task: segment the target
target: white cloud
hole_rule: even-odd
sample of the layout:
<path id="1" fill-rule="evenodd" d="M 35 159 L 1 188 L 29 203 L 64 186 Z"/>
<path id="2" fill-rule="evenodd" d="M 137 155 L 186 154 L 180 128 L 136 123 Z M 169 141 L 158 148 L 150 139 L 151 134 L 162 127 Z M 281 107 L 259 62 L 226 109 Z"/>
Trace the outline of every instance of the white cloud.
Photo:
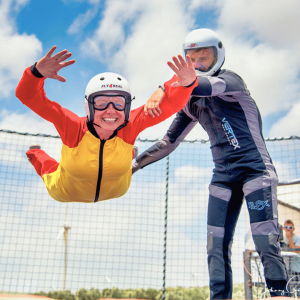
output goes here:
<path id="1" fill-rule="evenodd" d="M 3 0 L 0 4 L 0 45 L 1 43 L 0 52 L 0 97 L 7 97 L 13 91 L 25 68 L 34 62 L 41 55 L 42 49 L 42 45 L 35 35 L 27 35 L 26 33 L 18 34 L 15 24 L 14 19 L 12 16 L 13 12 L 19 9 L 29 1 L 23 0 L 16 1 L 12 0 Z"/>
<path id="2" fill-rule="evenodd" d="M 188 12 L 194 17 L 195 17 L 195 15 L 199 13 L 199 9 L 203 10 L 201 11 L 208 9 L 212 9 L 216 10 L 217 13 L 223 4 L 223 0 L 192 0 L 188 3 L 186 4 L 188 5 L 187 8 Z"/>
<path id="3" fill-rule="evenodd" d="M 278 189 L 278 199 L 286 203 L 294 206 L 300 208 L 299 200 L 300 194 L 300 188 L 299 184 L 293 184 L 295 185 L 280 186 L 276 189 Z"/>
<path id="4" fill-rule="evenodd" d="M 188 31 L 187 28 L 190 22 L 188 16 L 184 16 L 184 7 L 180 1 L 158 1 L 146 2 L 137 0 L 127 2 L 121 1 L 107 2 L 107 6 L 99 25 L 93 36 L 83 42 L 81 48 L 84 53 L 106 63 L 110 69 L 120 73 L 125 76 L 130 83 L 133 91 L 138 100 L 134 102 L 135 107 L 144 103 L 146 97 L 150 95 L 158 85 L 171 77 L 172 71 L 168 69 L 166 62 L 172 58 L 172 56 L 182 52 L 181 45 L 178 41 L 182 39 Z"/>
<path id="5" fill-rule="evenodd" d="M 177 184 L 185 183 L 185 184 L 194 180 L 199 181 L 200 179 L 209 182 L 211 178 L 212 174 L 212 167 L 202 168 L 192 165 L 185 165 L 175 169 L 175 179 L 177 182 Z"/>
<path id="6" fill-rule="evenodd" d="M 15 4 L 14 8 L 17 12 L 24 6 L 30 2 L 30 0 L 15 0 Z"/>
<path id="7" fill-rule="evenodd" d="M 81 48 L 85 55 L 89 56 L 106 63 L 109 69 L 115 72 L 118 72 L 126 77 L 130 84 L 132 93 L 137 98 L 132 104 L 133 109 L 145 103 L 150 96 L 158 86 L 171 77 L 173 73 L 166 64 L 174 55 L 182 53 L 181 43 L 188 31 L 188 27 L 192 24 L 188 14 L 185 14 L 186 9 L 182 2 L 178 1 L 158 1 L 146 2 L 138 0 L 134 0 L 126 2 L 122 1 L 106 2 L 106 8 L 102 19 L 99 23 L 99 27 L 95 30 L 94 35 L 82 43 Z M 170 119 L 152 128 L 145 130 L 139 137 L 149 139 L 162 137 L 171 123 L 172 117 Z M 198 126 L 189 135 L 188 139 L 207 139 L 206 133 Z"/>
<path id="8" fill-rule="evenodd" d="M 98 59 L 102 62 L 108 58 L 112 58 L 116 51 L 116 47 L 120 47 L 124 41 L 124 29 L 123 27 L 127 21 L 132 20 L 136 15 L 138 7 L 138 1 L 132 1 L 126 2 L 119 0 L 112 2 L 106 2 L 106 6 L 103 14 L 103 18 L 99 22 L 99 27 L 95 31 L 94 35 L 82 43 L 81 46 L 82 51 L 90 57 L 93 57 Z M 111 62 L 107 64 L 110 65 Z M 126 14 L 123 12 L 126 11 Z"/>
<path id="9" fill-rule="evenodd" d="M 248 43 L 243 44 L 230 41 L 227 53 L 228 63 L 226 61 L 225 67 L 233 70 L 243 77 L 252 96 L 256 102 L 263 117 L 279 111 L 290 109 L 292 105 L 297 99 L 299 91 L 299 85 L 297 77 L 298 70 L 298 66 L 292 58 L 288 59 L 285 58 L 290 56 L 288 50 L 274 49 L 266 44 L 260 44 L 253 47 Z M 280 74 L 279 70 L 285 70 L 284 75 Z"/>
<path id="10" fill-rule="evenodd" d="M 197 13 L 206 9 L 214 9 L 218 18 L 216 30 L 222 38 L 226 48 L 226 58 L 225 67 L 233 70 L 243 77 L 259 107 L 263 117 L 283 110 L 290 110 L 294 103 L 298 101 L 300 86 L 298 76 L 300 59 L 298 53 L 299 44 L 298 33 L 300 25 L 297 21 L 300 9 L 300 1 L 292 0 L 289 5 L 283 2 L 274 3 L 270 0 L 261 2 L 256 0 L 249 3 L 245 0 L 237 2 L 232 0 L 220 1 L 193 0 L 185 3 L 178 1 L 154 1 L 146 3 L 140 0 L 107 2 L 103 17 L 93 35 L 83 42 L 81 48 L 85 54 L 107 64 L 109 69 L 119 72 L 127 78 L 137 99 L 133 104 L 133 108 L 142 105 L 160 83 L 164 82 L 172 75 L 172 71 L 168 69 L 166 62 L 173 55 L 181 52 L 181 46 L 188 31 L 194 28 Z M 170 124 L 169 120 L 145 131 L 141 136 L 152 138 L 162 136 Z M 208 138 L 205 133 L 193 130 L 192 138 Z M 127 15 L 122 13 L 126 6 Z"/>
<path id="11" fill-rule="evenodd" d="M 58 134 L 53 124 L 46 121 L 41 118 L 32 112 L 21 114 L 13 113 L 3 109 L 0 113 L 0 128 L 3 129 L 20 132 L 36 133 L 40 133 L 52 135 L 57 136 Z"/>
<path id="12" fill-rule="evenodd" d="M 142 132 L 140 133 L 139 138 L 144 139 L 159 139 L 163 137 L 166 133 L 171 124 L 175 117 L 175 115 L 161 123 L 152 127 L 148 128 Z M 209 139 L 207 134 L 205 130 L 198 124 L 196 124 L 196 125 L 190 132 L 186 137 L 185 140 L 207 140 Z"/>
<path id="13" fill-rule="evenodd" d="M 227 0 L 219 3 L 220 8 L 219 27 L 235 36 L 244 40 L 248 40 L 251 37 L 259 41 L 263 41 L 276 48 L 290 49 L 292 47 L 299 46 L 300 42 L 297 33 L 300 27 L 298 20 L 299 16 L 300 3 L 296 0 L 291 0 L 287 3 L 282 1 L 275 2 L 271 0 L 262 1 L 256 0 L 249 2 L 245 0 L 239 1 Z"/>
<path id="14" fill-rule="evenodd" d="M 249 2 L 244 0 L 239 2 L 228 0 L 219 4 L 220 10 L 220 16 L 218 20 L 219 35 L 224 37 L 224 42 L 226 49 L 226 58 L 225 67 L 233 70 L 243 77 L 253 97 L 256 101 L 258 105 L 263 117 L 284 110 L 290 110 L 295 102 L 297 102 L 300 89 L 300 85 L 298 79 L 300 59 L 298 53 L 300 42 L 297 34 L 300 29 L 299 19 L 300 1 L 293 0 L 287 5 L 283 2 L 276 2 L 276 6 L 271 0 L 261 2 L 257 0 Z"/>
<path id="15" fill-rule="evenodd" d="M 61 0 L 66 3 L 71 2 L 87 2 L 92 5 L 94 5 L 98 4 L 104 0 Z"/>
<path id="16" fill-rule="evenodd" d="M 83 14 L 79 14 L 78 16 L 72 23 L 69 27 L 67 31 L 68 34 L 76 34 L 80 31 L 97 15 L 99 8 L 99 6 L 98 5 L 94 5 L 91 9 L 89 9 Z"/>
<path id="17" fill-rule="evenodd" d="M 270 131 L 270 136 L 274 137 L 291 136 L 293 135 L 300 136 L 300 129 L 299 131 L 300 125 L 300 99 L 299 102 L 294 104 L 288 113 L 283 117 L 278 120 L 272 127 Z"/>

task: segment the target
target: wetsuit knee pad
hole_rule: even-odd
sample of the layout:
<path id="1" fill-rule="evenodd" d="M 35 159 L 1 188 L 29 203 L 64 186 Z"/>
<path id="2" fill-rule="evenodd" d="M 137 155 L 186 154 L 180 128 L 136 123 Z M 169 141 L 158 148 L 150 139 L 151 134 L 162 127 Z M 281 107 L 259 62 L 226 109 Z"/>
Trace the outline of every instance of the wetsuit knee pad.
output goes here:
<path id="1" fill-rule="evenodd" d="M 223 256 L 223 239 L 222 237 L 218 237 L 208 236 L 207 239 L 207 253 L 210 257 L 210 255 L 219 254 L 219 255 L 222 254 Z"/>
<path id="2" fill-rule="evenodd" d="M 226 240 L 223 238 L 208 236 L 207 241 L 207 245 L 208 263 L 210 263 L 211 259 L 216 258 L 221 261 L 227 260 L 226 261 L 226 263 L 230 263 L 231 259 L 232 240 Z"/>
<path id="3" fill-rule="evenodd" d="M 263 253 L 279 253 L 280 249 L 280 247 L 278 241 L 279 236 L 277 235 L 253 235 L 253 238 L 256 248 L 257 251 Z"/>

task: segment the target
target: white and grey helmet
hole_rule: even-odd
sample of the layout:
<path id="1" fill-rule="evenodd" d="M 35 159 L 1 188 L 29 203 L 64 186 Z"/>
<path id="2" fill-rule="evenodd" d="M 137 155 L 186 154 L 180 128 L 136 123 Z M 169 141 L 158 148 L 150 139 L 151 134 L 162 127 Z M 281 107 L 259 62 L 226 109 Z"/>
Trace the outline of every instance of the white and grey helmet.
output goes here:
<path id="1" fill-rule="evenodd" d="M 207 70 L 195 67 L 196 72 L 197 76 L 211 76 L 221 68 L 225 60 L 225 49 L 223 44 L 221 40 L 217 34 L 213 31 L 205 28 L 200 28 L 202 29 L 197 29 L 190 32 L 186 37 L 185 41 L 183 45 L 183 51 L 186 58 L 187 51 L 192 50 L 196 50 L 200 51 L 201 49 L 212 48 L 214 52 L 214 60 L 210 67 Z"/>
<path id="2" fill-rule="evenodd" d="M 87 85 L 85 93 L 85 112 L 89 121 L 93 122 L 94 120 L 95 109 L 94 108 L 94 98 L 98 96 L 110 94 L 110 95 L 114 94 L 123 96 L 125 99 L 125 107 L 124 111 L 125 115 L 125 122 L 115 130 L 123 128 L 128 122 L 130 117 L 131 99 L 131 94 L 129 85 L 126 79 L 122 76 L 118 74 L 109 72 L 104 72 L 106 73 L 101 73 L 95 76 L 91 79 Z"/>

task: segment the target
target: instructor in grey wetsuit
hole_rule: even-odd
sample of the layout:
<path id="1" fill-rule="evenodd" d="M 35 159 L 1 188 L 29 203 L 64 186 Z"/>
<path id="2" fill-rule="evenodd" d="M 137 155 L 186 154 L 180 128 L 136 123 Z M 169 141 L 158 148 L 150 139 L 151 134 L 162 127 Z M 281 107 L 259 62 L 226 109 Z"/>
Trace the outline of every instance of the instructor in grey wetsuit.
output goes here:
<path id="1" fill-rule="evenodd" d="M 185 41 L 184 50 L 191 58 L 197 73 L 199 84 L 193 91 L 191 98 L 185 108 L 178 113 L 164 138 L 140 155 L 133 164 L 133 172 L 165 157 L 175 149 L 195 125 L 199 122 L 209 135 L 213 160 L 215 165 L 212 180 L 209 186 L 208 222 L 207 227 L 207 246 L 211 299 L 232 299 L 232 289 L 231 248 L 235 228 L 242 205 L 245 196 L 250 217 L 251 227 L 254 243 L 263 263 L 265 277 L 271 296 L 286 295 L 287 273 L 284 262 L 280 253 L 278 226 L 277 199 L 276 189 L 278 181 L 275 169 L 266 147 L 262 133 L 262 123 L 259 111 L 242 78 L 232 71 L 226 70 L 221 70 L 225 57 L 225 51 L 221 41 L 215 33 L 208 29 L 198 29 L 189 33 Z M 155 93 L 159 99 L 163 92 L 160 88 Z"/>

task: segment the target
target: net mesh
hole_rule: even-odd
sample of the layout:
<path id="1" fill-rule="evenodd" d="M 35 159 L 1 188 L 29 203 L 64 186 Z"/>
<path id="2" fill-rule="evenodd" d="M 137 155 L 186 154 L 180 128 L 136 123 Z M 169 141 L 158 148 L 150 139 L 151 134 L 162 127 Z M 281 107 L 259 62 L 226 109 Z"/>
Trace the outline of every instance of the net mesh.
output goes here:
<path id="1" fill-rule="evenodd" d="M 211 180 L 213 165 L 208 141 L 185 141 L 169 157 L 169 167 L 167 171 L 167 159 L 162 160 L 134 174 L 130 188 L 127 194 L 121 198 L 92 204 L 72 203 L 68 204 L 57 202 L 49 196 L 42 180 L 36 173 L 25 154 L 31 144 L 39 144 L 51 156 L 59 161 L 61 145 L 60 138 L 51 136 L 24 134 L 1 130 L 0 135 L 0 269 L 0 291 L 31 293 L 39 291 L 69 290 L 74 293 L 83 287 L 87 289 L 95 288 L 101 290 L 114 287 L 120 289 L 161 289 L 164 283 L 166 287 L 196 287 L 209 285 L 206 249 L 206 229 L 208 194 L 208 185 Z M 265 142 L 278 172 L 280 182 L 291 182 L 300 178 L 300 141 L 298 136 L 284 139 L 270 139 Z M 244 205 L 236 229 L 232 252 L 233 284 L 244 283 L 243 253 L 245 249 L 249 230 L 249 220 L 247 210 Z M 299 184 L 280 186 L 277 199 L 290 206 L 294 214 L 280 209 L 279 223 L 283 224 L 284 220 L 292 218 L 295 223 L 300 225 L 299 210 Z M 153 145 L 153 141 L 137 140 L 136 144 L 140 153 Z"/>

